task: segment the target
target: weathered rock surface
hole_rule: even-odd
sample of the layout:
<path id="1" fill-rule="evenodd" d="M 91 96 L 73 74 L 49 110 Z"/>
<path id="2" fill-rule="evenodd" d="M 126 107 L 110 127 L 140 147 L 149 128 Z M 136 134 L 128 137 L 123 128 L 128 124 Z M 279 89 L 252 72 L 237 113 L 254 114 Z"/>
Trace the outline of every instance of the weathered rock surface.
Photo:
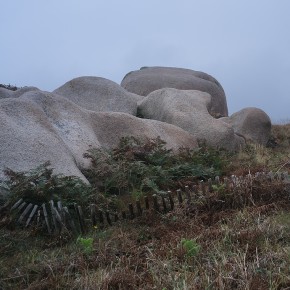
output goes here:
<path id="1" fill-rule="evenodd" d="M 221 120 L 226 122 L 231 125 L 236 133 L 243 136 L 245 139 L 259 144 L 266 145 L 270 137 L 271 131 L 271 121 L 269 117 L 263 110 L 256 108 L 252 107 L 248 107 L 241 110 L 233 114 L 229 117 L 221 118 Z"/>
<path id="2" fill-rule="evenodd" d="M 143 98 L 142 97 L 127 91 L 115 82 L 108 80 L 104 78 L 96 77 L 80 77 L 72 80 L 66 83 L 54 91 L 54 93 L 61 95 L 67 98 L 73 102 L 86 109 L 95 111 L 96 112 L 105 112 L 109 111 L 116 112 L 122 112 L 134 115 L 136 115 L 137 109 L 137 101 Z"/>
<path id="3" fill-rule="evenodd" d="M 32 91 L 39 90 L 38 88 L 34 87 L 25 87 L 15 90 L 15 91 L 0 87 L 0 99 L 9 98 L 17 98 L 23 94 L 29 91 Z"/>
<path id="4" fill-rule="evenodd" d="M 119 139 L 124 136 L 132 136 L 144 138 L 160 138 L 167 142 L 167 148 L 176 149 L 180 147 L 196 148 L 197 144 L 196 139 L 187 132 L 175 126 L 153 120 L 143 120 L 125 113 L 113 112 L 94 112 L 83 108 L 63 97 L 55 94 L 37 90 L 27 92 L 16 98 L 0 99 L 0 180 L 4 178 L 3 169 L 8 168 L 18 171 L 24 171 L 38 166 L 42 163 L 49 160 L 56 173 L 61 173 L 65 175 L 74 175 L 86 180 L 79 169 L 89 167 L 89 160 L 83 158 L 83 154 L 90 148 L 113 148 L 119 143 Z"/>
<path id="5" fill-rule="evenodd" d="M 215 117 L 223 117 L 228 116 L 228 111 L 226 99 L 224 91 L 222 87 L 215 78 L 205 73 L 187 69 L 167 67 L 146 67 L 139 70 L 128 73 L 123 79 L 120 85 L 128 91 L 139 95 L 146 96 L 153 91 L 164 88 L 173 88 L 183 90 L 197 90 L 209 93 L 212 97 L 208 109 L 211 115 Z"/>
<path id="6" fill-rule="evenodd" d="M 138 109 L 139 114 L 145 118 L 157 120 L 176 125 L 190 133 L 198 139 L 205 140 L 211 146 L 224 148 L 230 150 L 235 150 L 244 145 L 244 139 L 236 135 L 232 127 L 224 122 L 211 116 L 208 111 L 211 104 L 211 96 L 207 93 L 194 90 L 180 90 L 169 88 L 157 90 L 151 93 L 140 102 Z"/>
<path id="7" fill-rule="evenodd" d="M 244 145 L 247 139 L 265 145 L 270 137 L 271 121 L 265 112 L 256 108 L 246 108 L 228 117 L 214 118 L 218 116 L 227 116 L 227 106 L 224 92 L 220 84 L 212 77 L 204 73 L 185 69 L 157 67 L 151 67 L 129 73 L 122 81 L 122 86 L 103 78 L 95 77 L 82 77 L 71 80 L 52 93 L 44 92 L 34 87 L 26 87 L 13 91 L 0 86 L 0 181 L 5 178 L 3 171 L 7 167 L 17 171 L 25 171 L 36 167 L 49 160 L 56 173 L 77 176 L 87 181 L 80 170 L 90 167 L 90 160 L 83 157 L 84 152 L 93 147 L 110 149 L 117 146 L 121 137 L 133 136 L 143 140 L 159 137 L 166 142 L 167 148 L 175 150 L 181 147 L 196 148 L 198 139 L 204 140 L 211 146 L 224 148 L 228 150 L 235 150 Z M 135 117 L 138 108 L 139 115 L 146 119 Z"/>

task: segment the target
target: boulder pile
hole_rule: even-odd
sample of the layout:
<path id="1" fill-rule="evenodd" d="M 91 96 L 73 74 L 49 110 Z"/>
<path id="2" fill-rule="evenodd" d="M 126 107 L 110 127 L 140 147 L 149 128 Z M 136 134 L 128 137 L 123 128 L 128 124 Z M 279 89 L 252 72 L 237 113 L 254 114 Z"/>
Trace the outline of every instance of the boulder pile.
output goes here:
<path id="1" fill-rule="evenodd" d="M 132 72 L 126 75 L 120 85 L 104 78 L 96 77 L 79 77 L 66 83 L 52 92 L 46 92 L 34 87 L 26 87 L 16 90 L 0 87 L 0 181 L 6 178 L 2 172 L 6 167 L 16 171 L 25 171 L 35 167 L 49 160 L 56 173 L 77 176 L 87 182 L 81 170 L 90 166 L 90 161 L 82 156 L 89 148 L 101 148 L 108 149 L 116 147 L 121 137 L 133 136 L 142 140 L 150 139 L 159 137 L 166 142 L 166 147 L 177 151 L 181 146 L 192 149 L 198 147 L 198 140 L 203 140 L 211 146 L 224 148 L 228 150 L 237 150 L 245 145 L 248 140 L 265 145 L 270 137 L 271 121 L 265 112 L 256 108 L 246 108 L 228 117 L 228 112 L 225 94 L 223 88 L 214 78 L 207 74 L 186 69 L 157 67 L 151 67 Z"/>

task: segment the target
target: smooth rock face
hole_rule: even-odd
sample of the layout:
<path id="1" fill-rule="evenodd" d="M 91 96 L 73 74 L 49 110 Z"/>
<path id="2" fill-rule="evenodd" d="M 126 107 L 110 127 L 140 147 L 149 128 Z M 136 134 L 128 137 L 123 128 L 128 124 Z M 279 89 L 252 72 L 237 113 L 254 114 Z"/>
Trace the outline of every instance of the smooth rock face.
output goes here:
<path id="1" fill-rule="evenodd" d="M 236 133 L 243 136 L 245 139 L 259 144 L 266 145 L 270 137 L 271 131 L 271 121 L 269 117 L 263 110 L 257 108 L 249 107 L 241 110 L 233 114 L 227 118 L 222 118 L 222 121 L 224 121 L 231 125 Z"/>
<path id="2" fill-rule="evenodd" d="M 0 179 L 4 179 L 3 169 L 8 168 L 18 171 L 25 171 L 34 168 L 47 161 L 50 160 L 53 168 L 55 168 L 55 173 L 62 173 L 66 175 L 80 176 L 84 181 L 85 179 L 77 167 L 73 156 L 50 122 L 42 108 L 28 99 L 20 99 L 22 98 L 13 99 L 12 98 L 0 100 Z"/>
<path id="3" fill-rule="evenodd" d="M 94 112 L 80 107 L 62 96 L 38 90 L 25 93 L 18 98 L 0 99 L 0 180 L 5 178 L 3 171 L 7 167 L 17 171 L 25 171 L 36 167 L 49 160 L 56 173 L 61 173 L 65 175 L 74 175 L 86 180 L 80 170 L 89 166 L 90 160 L 83 158 L 83 154 L 90 148 L 112 148 L 118 145 L 120 138 L 124 136 L 132 136 L 144 138 L 157 138 L 158 136 L 167 142 L 167 148 L 176 149 L 180 147 L 197 148 L 196 139 L 186 131 L 172 125 L 152 120 L 143 120 L 125 113 L 113 112 Z"/>
<path id="4" fill-rule="evenodd" d="M 176 126 L 159 121 L 142 119 L 127 114 L 121 113 L 102 112 L 92 115 L 95 123 L 95 132 L 102 147 L 107 149 L 116 147 L 119 143 L 121 137 L 133 136 L 141 140 L 155 139 L 159 136 L 162 140 L 166 142 L 166 147 L 174 151 L 182 147 L 192 149 L 198 147 L 197 140 L 190 134 L 184 130 Z"/>
<path id="5" fill-rule="evenodd" d="M 211 76 L 202 72 L 195 71 L 187 69 L 167 67 L 146 67 L 139 70 L 128 73 L 123 79 L 120 85 L 128 91 L 139 95 L 146 96 L 153 91 L 164 88 L 173 88 L 183 90 L 197 90 L 209 93 L 212 97 L 209 106 L 209 111 L 212 116 L 217 117 L 224 117 L 228 116 L 228 111 L 226 99 L 224 91 L 222 87 L 218 82 L 218 81 Z"/>
<path id="6" fill-rule="evenodd" d="M 190 133 L 198 139 L 205 140 L 211 146 L 224 148 L 230 150 L 235 150 L 244 145 L 244 139 L 236 135 L 232 127 L 226 123 L 218 119 L 213 118 L 209 113 L 208 110 L 211 104 L 211 97 L 208 93 L 192 90 L 179 90 L 170 88 L 166 88 L 154 91 L 141 101 L 138 108 L 139 114 L 145 118 L 157 120 L 176 125 Z"/>
<path id="7" fill-rule="evenodd" d="M 80 77 L 72 80 L 66 83 L 62 86 L 55 90 L 54 93 L 61 95 L 67 98 L 73 102 L 86 109 L 91 110 L 97 112 L 105 112 L 109 111 L 116 112 L 122 112 L 134 115 L 136 115 L 137 107 L 137 101 L 143 98 L 135 94 L 129 92 L 124 89 L 119 85 L 112 81 L 108 80 L 104 78 L 96 77 Z"/>

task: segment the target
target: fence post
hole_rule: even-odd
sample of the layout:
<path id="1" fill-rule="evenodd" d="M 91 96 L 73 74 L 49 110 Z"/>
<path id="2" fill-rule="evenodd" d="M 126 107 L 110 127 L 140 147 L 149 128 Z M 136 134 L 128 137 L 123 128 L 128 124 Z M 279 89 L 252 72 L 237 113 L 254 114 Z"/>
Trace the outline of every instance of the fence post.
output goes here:
<path id="1" fill-rule="evenodd" d="M 75 232 L 77 232 L 77 230 L 73 219 L 69 212 L 68 208 L 67 207 L 63 207 L 65 217 L 68 222 L 71 229 Z"/>
<path id="2" fill-rule="evenodd" d="M 155 194 L 151 197 L 153 197 L 153 202 L 155 211 L 159 212 L 160 211 L 158 202 L 157 197 L 157 195 Z"/>
<path id="3" fill-rule="evenodd" d="M 134 210 L 133 205 L 131 202 L 128 207 L 129 207 L 130 218 L 133 219 L 135 218 Z"/>
<path id="4" fill-rule="evenodd" d="M 83 213 L 81 207 L 82 206 L 77 206 L 77 213 L 79 220 L 81 231 L 83 233 L 85 233 L 85 226 Z"/>
<path id="5" fill-rule="evenodd" d="M 18 221 L 20 224 L 22 222 L 24 218 L 30 210 L 32 208 L 33 204 L 31 203 L 29 204 L 28 205 L 23 212 L 20 217 Z"/>
<path id="6" fill-rule="evenodd" d="M 220 180 L 219 176 L 216 176 L 215 179 L 215 184 L 218 185 L 220 184 Z"/>
<path id="7" fill-rule="evenodd" d="M 167 191 L 168 199 L 169 197 L 170 207 L 172 211 L 174 208 L 174 201 L 172 197 L 171 191 Z"/>
<path id="8" fill-rule="evenodd" d="M 137 212 L 138 216 L 142 216 L 142 208 L 139 200 L 137 201 L 136 202 Z"/>
<path id="9" fill-rule="evenodd" d="M 185 190 L 187 201 L 187 203 L 190 204 L 191 202 L 191 197 L 189 188 L 186 184 L 185 189 Z"/>
<path id="10" fill-rule="evenodd" d="M 91 204 L 90 206 L 90 210 L 92 222 L 92 225 L 95 226 L 97 225 L 96 210 L 96 206 L 95 204 Z"/>
<path id="11" fill-rule="evenodd" d="M 34 205 L 34 206 L 30 214 L 28 219 L 27 220 L 25 227 L 29 227 L 28 226 L 36 211 L 38 207 L 38 205 Z"/>
<path id="12" fill-rule="evenodd" d="M 19 199 L 11 208 L 10 211 L 14 210 L 15 209 L 20 205 L 23 200 L 23 198 Z"/>
<path id="13" fill-rule="evenodd" d="M 200 180 L 199 184 L 202 192 L 204 196 L 206 195 L 206 191 L 205 184 L 203 180 Z"/>
<path id="14" fill-rule="evenodd" d="M 52 230 L 51 230 L 48 218 L 48 216 L 46 208 L 45 203 L 43 203 L 42 206 L 43 211 L 46 225 L 48 230 L 48 233 L 51 234 Z"/>
<path id="15" fill-rule="evenodd" d="M 209 192 L 212 192 L 213 190 L 212 184 L 212 180 L 210 177 L 208 180 L 208 188 Z"/>
<path id="16" fill-rule="evenodd" d="M 166 201 L 163 195 L 162 196 L 162 201 L 164 213 L 168 212 L 167 211 L 167 208 Z"/>
<path id="17" fill-rule="evenodd" d="M 177 195 L 180 206 L 183 202 L 182 193 L 180 189 L 177 190 Z"/>
<path id="18" fill-rule="evenodd" d="M 54 201 L 52 200 L 49 201 L 50 205 L 52 217 L 54 227 L 56 232 L 60 229 L 59 228 L 57 224 L 56 218 L 56 214 L 54 210 Z"/>
<path id="19" fill-rule="evenodd" d="M 106 218 L 109 225 L 112 226 L 112 221 L 111 220 L 109 211 L 106 211 Z"/>
<path id="20" fill-rule="evenodd" d="M 150 206 L 149 204 L 149 200 L 148 196 L 145 196 L 145 206 L 146 210 L 149 210 Z"/>

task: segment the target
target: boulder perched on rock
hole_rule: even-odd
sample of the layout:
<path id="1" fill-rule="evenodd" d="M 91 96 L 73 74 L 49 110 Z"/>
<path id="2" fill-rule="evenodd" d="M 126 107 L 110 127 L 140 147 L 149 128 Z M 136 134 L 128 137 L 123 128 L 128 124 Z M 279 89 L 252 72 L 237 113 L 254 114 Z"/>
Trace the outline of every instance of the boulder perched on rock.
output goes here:
<path id="1" fill-rule="evenodd" d="M 187 69 L 167 67 L 146 67 L 139 70 L 128 73 L 123 79 L 120 85 L 128 91 L 140 95 L 145 96 L 154 91 L 163 88 L 174 88 L 182 90 L 197 90 L 209 93 L 212 97 L 208 109 L 211 115 L 215 117 L 223 117 L 228 116 L 228 111 L 226 99 L 224 91 L 222 87 L 216 79 L 205 73 Z"/>
<path id="2" fill-rule="evenodd" d="M 121 137 L 132 136 L 143 139 L 159 137 L 167 142 L 167 148 L 176 149 L 180 147 L 197 148 L 197 141 L 192 135 L 178 127 L 155 120 L 144 120 L 125 113 L 113 112 L 94 112 L 83 108 L 63 97 L 56 94 L 36 90 L 27 92 L 16 98 L 0 99 L 0 180 L 5 178 L 2 170 L 8 167 L 16 171 L 25 171 L 36 167 L 49 160 L 56 173 L 78 176 L 86 181 L 80 169 L 89 167 L 90 160 L 83 158 L 83 154 L 90 148 L 112 148 L 117 146 Z"/>
<path id="3" fill-rule="evenodd" d="M 157 90 L 151 93 L 140 102 L 138 109 L 139 114 L 145 118 L 157 120 L 176 125 L 190 133 L 198 139 L 204 140 L 211 146 L 224 148 L 230 150 L 235 150 L 244 145 L 244 140 L 235 134 L 233 128 L 224 122 L 211 116 L 208 111 L 211 105 L 211 96 L 207 93 L 194 90 L 180 90 L 169 88 Z"/>
<path id="4" fill-rule="evenodd" d="M 225 118 L 221 118 L 221 120 L 226 122 L 232 126 L 236 134 L 242 135 L 245 139 L 259 144 L 266 145 L 270 137 L 271 131 L 271 121 L 269 117 L 263 110 L 257 108 L 249 107 L 241 110 L 233 114 L 229 117 Z"/>
<path id="5" fill-rule="evenodd" d="M 54 91 L 54 93 L 61 95 L 67 98 L 71 101 L 86 109 L 95 111 L 96 112 L 105 112 L 109 111 L 114 112 L 122 112 L 134 115 L 136 115 L 137 107 L 137 101 L 143 98 L 142 97 L 127 91 L 115 82 L 99 77 L 80 77 L 72 80 L 66 83 Z"/>

